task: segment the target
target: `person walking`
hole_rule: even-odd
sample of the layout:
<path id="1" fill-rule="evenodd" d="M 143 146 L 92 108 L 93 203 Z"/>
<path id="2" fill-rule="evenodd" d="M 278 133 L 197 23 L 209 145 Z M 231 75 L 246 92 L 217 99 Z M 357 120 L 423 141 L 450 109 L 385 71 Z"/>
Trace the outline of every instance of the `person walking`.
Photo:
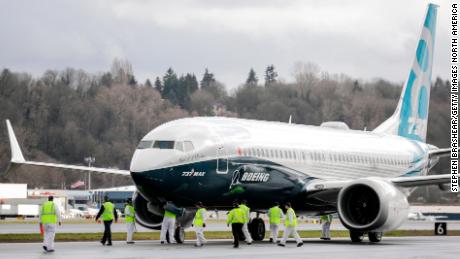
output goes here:
<path id="1" fill-rule="evenodd" d="M 320 222 L 322 225 L 322 235 L 321 235 L 320 239 L 325 240 L 331 240 L 330 235 L 330 228 L 332 220 L 332 215 L 328 214 L 330 215 L 321 215 L 320 218 Z"/>
<path id="2" fill-rule="evenodd" d="M 103 245 L 112 246 L 112 241 L 111 226 L 114 220 L 115 220 L 115 224 L 118 220 L 118 215 L 113 203 L 111 202 L 107 196 L 105 196 L 104 199 L 104 203 L 102 204 L 100 209 L 96 217 L 96 222 L 100 222 L 99 219 L 101 217 L 104 225 L 104 233 L 102 238 L 100 242 Z"/>
<path id="3" fill-rule="evenodd" d="M 242 229 L 243 235 L 244 233 L 245 240 L 248 245 L 251 245 L 253 241 L 248 229 L 248 225 L 250 220 L 250 209 L 247 205 L 247 201 L 245 200 L 244 199 L 241 203 L 240 207 L 244 214 L 244 223 Z"/>
<path id="4" fill-rule="evenodd" d="M 126 202 L 126 205 L 124 210 L 126 226 L 127 228 L 127 244 L 134 244 L 133 237 L 133 235 L 136 229 L 135 220 L 135 210 L 132 204 L 132 199 L 130 198 L 128 198 Z"/>
<path id="5" fill-rule="evenodd" d="M 174 234 L 176 222 L 176 213 L 172 209 L 176 207 L 169 201 L 165 204 L 164 209 L 164 214 L 162 223 L 161 227 L 160 238 L 160 243 L 164 245 L 167 240 L 166 236 L 168 232 L 169 237 L 169 241 L 168 242 L 174 243 Z"/>
<path id="6" fill-rule="evenodd" d="M 206 218 L 206 210 L 203 205 L 200 201 L 195 204 L 197 208 L 193 222 L 192 226 L 193 225 L 195 229 L 197 239 L 196 242 L 195 247 L 199 247 L 203 246 L 206 241 L 205 237 L 204 236 L 204 229 L 206 226 L 206 222 L 205 224 Z"/>
<path id="7" fill-rule="evenodd" d="M 239 206 L 238 202 L 234 202 L 233 205 L 233 209 L 228 213 L 227 218 L 227 225 L 228 227 L 231 223 L 232 232 L 234 240 L 233 244 L 235 249 L 239 247 L 239 239 L 245 219 L 244 221 L 244 213 Z"/>
<path id="8" fill-rule="evenodd" d="M 288 201 L 285 205 L 286 212 L 285 223 L 285 229 L 284 233 L 283 238 L 279 244 L 278 245 L 284 247 L 289 236 L 293 235 L 296 241 L 297 245 L 297 247 L 303 246 L 303 242 L 300 237 L 296 230 L 297 224 L 297 218 L 295 212 L 292 208 L 290 203 Z"/>
<path id="9" fill-rule="evenodd" d="M 284 215 L 282 210 L 279 206 L 279 202 L 275 202 L 274 206 L 273 207 L 269 209 L 268 213 L 270 228 L 270 238 L 269 242 L 272 243 L 277 243 L 278 241 L 279 230 L 279 226 Z"/>
<path id="10" fill-rule="evenodd" d="M 53 202 L 54 198 L 53 196 L 49 196 L 47 202 L 43 203 L 40 209 L 39 217 L 40 223 L 40 229 L 43 229 L 43 249 L 47 252 L 54 252 L 54 242 L 56 230 L 56 226 L 57 222 L 61 227 L 61 223 L 60 212 L 59 207 Z"/>

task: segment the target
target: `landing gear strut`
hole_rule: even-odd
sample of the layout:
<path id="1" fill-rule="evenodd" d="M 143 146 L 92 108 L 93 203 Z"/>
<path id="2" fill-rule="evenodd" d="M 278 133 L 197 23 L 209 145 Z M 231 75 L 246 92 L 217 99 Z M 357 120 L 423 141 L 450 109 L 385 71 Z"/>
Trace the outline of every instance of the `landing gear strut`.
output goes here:
<path id="1" fill-rule="evenodd" d="M 264 239 L 265 235 L 265 224 L 263 220 L 261 218 L 257 217 L 257 218 L 252 219 L 248 226 L 251 236 L 254 241 L 261 241 Z"/>

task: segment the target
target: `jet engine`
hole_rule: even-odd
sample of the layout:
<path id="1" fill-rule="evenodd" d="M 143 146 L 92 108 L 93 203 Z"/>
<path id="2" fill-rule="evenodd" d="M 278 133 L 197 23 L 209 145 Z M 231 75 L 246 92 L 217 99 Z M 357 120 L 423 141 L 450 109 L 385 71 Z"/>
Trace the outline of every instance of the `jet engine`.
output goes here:
<path id="1" fill-rule="evenodd" d="M 150 201 L 137 192 L 135 192 L 133 196 L 133 205 L 135 209 L 136 213 L 136 222 L 145 227 L 150 229 L 159 230 L 161 229 L 161 225 L 163 220 L 164 210 L 163 208 L 164 204 L 158 201 Z M 181 211 L 176 220 L 178 226 L 182 228 L 186 228 L 191 226 L 195 211 L 193 210 L 187 210 L 180 208 L 175 208 Z"/>
<path id="2" fill-rule="evenodd" d="M 161 225 L 163 218 L 163 210 L 159 204 L 155 204 L 149 201 L 137 192 L 135 192 L 133 196 L 133 205 L 135 209 L 136 213 L 136 222 L 144 227 L 157 230 L 161 230 Z"/>
<path id="3" fill-rule="evenodd" d="M 345 227 L 351 230 L 366 232 L 367 231 L 376 231 L 381 232 L 395 229 L 407 218 L 409 210 L 409 205 L 405 194 L 391 183 L 380 178 L 363 178 L 351 182 L 340 191 L 338 197 L 338 212 L 341 220 Z"/>

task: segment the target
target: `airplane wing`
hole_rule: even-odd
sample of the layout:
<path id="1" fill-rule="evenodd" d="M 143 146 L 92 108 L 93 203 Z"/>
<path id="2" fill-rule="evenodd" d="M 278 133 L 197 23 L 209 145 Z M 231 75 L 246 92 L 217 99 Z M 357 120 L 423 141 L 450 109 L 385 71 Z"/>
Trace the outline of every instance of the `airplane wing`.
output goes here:
<path id="1" fill-rule="evenodd" d="M 382 177 L 382 180 L 387 180 L 391 182 L 396 186 L 403 187 L 413 187 L 429 185 L 434 185 L 445 184 L 450 183 L 451 179 L 451 174 L 441 174 L 439 175 L 415 176 L 398 177 L 386 179 Z M 307 192 L 321 191 L 331 189 L 340 189 L 345 186 L 353 180 L 334 180 L 330 181 L 326 180 L 312 180 L 306 187 Z"/>
<path id="2" fill-rule="evenodd" d="M 52 163 L 43 162 L 29 161 L 25 160 L 16 137 L 14 133 L 13 129 L 9 120 L 6 120 L 8 135 L 10 143 L 11 149 L 11 158 L 10 165 L 6 172 L 13 170 L 19 166 L 36 166 L 56 168 L 66 169 L 72 171 L 83 171 L 88 172 L 103 173 L 121 175 L 129 176 L 130 172 L 127 170 L 123 170 L 107 168 L 103 168 L 82 166 Z"/>

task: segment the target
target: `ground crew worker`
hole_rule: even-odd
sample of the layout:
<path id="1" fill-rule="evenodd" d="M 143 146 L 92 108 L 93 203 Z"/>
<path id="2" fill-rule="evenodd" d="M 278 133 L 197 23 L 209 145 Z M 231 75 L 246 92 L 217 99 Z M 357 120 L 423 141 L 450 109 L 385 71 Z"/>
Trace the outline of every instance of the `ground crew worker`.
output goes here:
<path id="1" fill-rule="evenodd" d="M 174 243 L 174 231 L 176 223 L 176 214 L 173 212 L 166 209 L 169 202 L 164 206 L 165 210 L 161 228 L 160 237 L 160 244 L 164 244 L 166 240 L 166 234 L 169 233 L 169 242 Z"/>
<path id="2" fill-rule="evenodd" d="M 322 223 L 322 234 L 320 239 L 325 240 L 331 240 L 330 235 L 330 228 L 332 220 L 332 215 L 328 214 L 330 215 L 321 215 L 320 218 L 320 223 Z"/>
<path id="3" fill-rule="evenodd" d="M 283 237 L 279 245 L 284 247 L 289 236 L 293 235 L 296 241 L 297 245 L 297 247 L 303 246 L 303 242 L 300 238 L 299 234 L 298 234 L 296 229 L 297 225 L 297 219 L 296 215 L 289 202 L 288 201 L 285 205 L 285 209 L 287 210 L 285 220 L 285 229 Z"/>
<path id="4" fill-rule="evenodd" d="M 238 249 L 239 245 L 239 237 L 245 220 L 244 217 L 244 213 L 240 207 L 239 206 L 238 202 L 234 202 L 233 207 L 233 208 L 229 213 L 227 216 L 227 225 L 228 227 L 230 223 L 231 224 L 233 237 L 234 238 L 233 247 Z"/>
<path id="5" fill-rule="evenodd" d="M 43 249 L 47 252 L 54 252 L 54 242 L 56 230 L 56 222 L 61 226 L 61 221 L 59 207 L 55 205 L 53 201 L 54 197 L 49 195 L 48 201 L 43 204 L 40 210 L 40 215 L 39 213 L 40 221 L 40 229 L 43 229 Z"/>
<path id="6" fill-rule="evenodd" d="M 100 242 L 101 242 L 102 245 L 106 245 L 106 241 L 108 246 L 112 246 L 111 224 L 112 224 L 115 219 L 115 222 L 119 221 L 118 220 L 118 215 L 113 203 L 111 202 L 107 196 L 105 196 L 104 199 L 104 203 L 102 204 L 100 209 L 96 217 L 96 222 L 99 222 L 99 218 L 102 218 L 102 220 L 104 224 L 104 233 L 102 238 Z"/>
<path id="7" fill-rule="evenodd" d="M 128 197 L 126 206 L 124 210 L 126 226 L 127 228 L 127 244 L 134 244 L 133 237 L 133 235 L 136 229 L 135 222 L 135 210 L 132 204 L 132 199 Z"/>
<path id="8" fill-rule="evenodd" d="M 241 203 L 240 207 L 244 214 L 244 223 L 242 229 L 243 235 L 244 233 L 245 240 L 248 245 L 251 245 L 252 243 L 252 239 L 248 229 L 248 224 L 250 220 L 250 209 L 247 205 L 247 201 L 245 200 L 244 199 Z"/>
<path id="9" fill-rule="evenodd" d="M 275 244 L 278 240 L 279 230 L 279 225 L 281 222 L 281 218 L 284 216 L 282 210 L 279 206 L 280 205 L 277 201 L 273 207 L 269 209 L 268 213 L 270 228 L 270 240 L 268 240 L 272 243 L 275 242 Z"/>
<path id="10" fill-rule="evenodd" d="M 203 205 L 202 202 L 198 202 L 194 205 L 198 208 L 197 209 L 192 225 L 194 226 L 196 234 L 197 239 L 196 242 L 195 247 L 199 247 L 203 246 L 206 241 L 205 237 L 204 236 L 204 229 L 206 226 L 206 222 L 205 224 L 206 218 L 206 210 Z"/>

